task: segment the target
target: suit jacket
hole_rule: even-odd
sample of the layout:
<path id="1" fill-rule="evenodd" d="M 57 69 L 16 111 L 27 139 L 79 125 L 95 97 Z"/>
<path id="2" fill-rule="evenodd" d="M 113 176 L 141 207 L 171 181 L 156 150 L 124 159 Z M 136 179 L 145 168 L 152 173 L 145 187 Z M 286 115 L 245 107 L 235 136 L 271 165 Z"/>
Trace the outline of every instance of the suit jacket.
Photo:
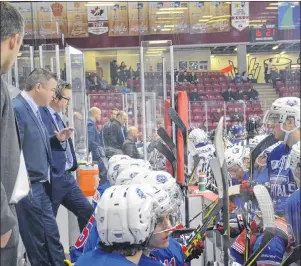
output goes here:
<path id="1" fill-rule="evenodd" d="M 51 173 L 54 178 L 61 177 L 64 175 L 67 158 L 66 157 L 65 149 L 59 150 L 52 147 L 51 146 L 52 159 L 53 157 L 52 169 Z M 49 136 L 50 135 L 54 133 L 54 131 L 59 131 L 59 128 L 57 128 L 56 124 L 50 112 L 47 107 L 41 107 L 39 108 L 41 115 L 42 119 L 48 131 Z M 77 163 L 73 145 L 71 138 L 69 138 L 68 141 L 73 159 L 73 165 L 70 170 L 74 172 L 77 168 Z"/>
<path id="2" fill-rule="evenodd" d="M 89 154 L 91 151 L 92 155 L 92 160 L 95 161 L 99 161 L 101 157 L 101 151 L 100 147 L 101 147 L 100 139 L 100 135 L 99 130 L 98 130 L 94 121 L 90 119 L 88 119 L 87 128 L 88 126 L 88 146 Z"/>
<path id="3" fill-rule="evenodd" d="M 52 160 L 51 147 L 56 148 L 54 149 L 62 150 L 61 144 L 57 139 L 55 135 L 51 136 L 47 135 L 45 140 L 43 136 L 43 130 L 40 125 L 36 116 L 33 112 L 30 106 L 20 93 L 17 97 L 12 100 L 13 105 L 17 120 L 19 129 L 21 146 L 23 151 L 26 166 L 31 183 L 43 181 L 48 179 L 48 167 L 50 166 L 51 171 Z"/>
<path id="4" fill-rule="evenodd" d="M 0 139 L 1 143 L 0 147 L 1 161 L 0 173 L 1 183 L 1 234 L 10 230 L 13 229 L 12 235 L 7 246 L 7 248 L 18 245 L 18 233 L 19 235 L 15 206 L 9 203 L 17 178 L 20 161 L 20 141 L 19 141 L 15 118 L 8 89 L 1 77 L 1 99 L 0 103 L 1 107 L 0 112 Z"/>

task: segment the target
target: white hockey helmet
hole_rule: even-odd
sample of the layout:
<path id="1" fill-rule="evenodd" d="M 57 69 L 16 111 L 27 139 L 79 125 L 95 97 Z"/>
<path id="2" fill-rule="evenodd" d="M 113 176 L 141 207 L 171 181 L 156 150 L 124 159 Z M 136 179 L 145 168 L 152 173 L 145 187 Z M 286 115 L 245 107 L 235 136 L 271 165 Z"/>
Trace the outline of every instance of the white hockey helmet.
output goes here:
<path id="1" fill-rule="evenodd" d="M 245 171 L 249 170 L 248 169 L 250 156 L 250 148 L 245 147 L 241 146 L 235 146 L 231 148 L 226 150 L 225 153 L 225 158 L 228 169 L 232 167 L 237 165 L 243 169 Z"/>
<path id="2" fill-rule="evenodd" d="M 267 162 L 267 158 L 268 156 L 271 152 L 272 151 L 283 142 L 280 141 L 276 143 L 267 148 L 260 154 L 258 156 L 256 159 L 256 163 L 260 166 L 265 167 Z"/>
<path id="3" fill-rule="evenodd" d="M 300 188 L 300 147 L 300 141 L 293 145 L 290 154 L 290 167 L 294 177 L 295 181 L 297 184 L 298 188 Z"/>
<path id="4" fill-rule="evenodd" d="M 255 148 L 261 141 L 267 137 L 267 135 L 258 135 L 253 138 L 249 140 L 249 145 L 250 149 L 253 149 L 251 150 L 255 149 Z"/>
<path id="5" fill-rule="evenodd" d="M 126 155 L 118 154 L 116 155 L 114 155 L 109 159 L 108 164 L 110 167 L 110 164 L 113 164 L 121 160 L 132 160 L 132 158 Z"/>
<path id="6" fill-rule="evenodd" d="M 119 174 L 124 170 L 128 168 L 130 168 L 136 166 L 147 168 L 151 170 L 151 165 L 147 162 L 143 160 L 138 159 L 134 159 L 130 158 L 129 160 L 127 159 L 116 161 L 114 161 L 114 163 L 109 164 L 107 176 L 107 178 L 112 186 L 113 185 L 116 183 L 116 179 Z"/>
<path id="7" fill-rule="evenodd" d="M 158 185 L 162 185 L 165 190 L 169 193 L 170 197 L 175 204 L 176 202 L 177 206 L 181 205 L 184 199 L 183 193 L 182 193 L 181 189 L 177 183 L 175 178 L 167 172 L 163 171 L 151 171 L 149 174 L 144 173 L 140 175 L 140 174 L 134 177 L 132 183 L 135 184 L 145 184 Z"/>
<path id="8" fill-rule="evenodd" d="M 133 178 L 137 176 L 138 175 L 143 175 L 147 176 L 151 171 L 149 168 L 138 166 L 133 166 L 122 170 L 118 175 L 115 182 L 115 185 L 128 185 L 132 183 Z"/>
<path id="9" fill-rule="evenodd" d="M 208 137 L 207 133 L 203 130 L 199 128 L 195 128 L 197 129 L 194 129 L 190 132 L 189 137 L 188 135 L 190 141 L 194 144 L 194 146 L 208 142 Z"/>
<path id="10" fill-rule="evenodd" d="M 139 245 L 141 248 L 145 247 L 147 242 L 154 230 L 156 219 L 153 211 L 154 207 L 154 203 L 153 198 L 156 192 L 152 185 L 130 185 L 128 186 L 113 186 L 105 190 L 98 204 L 95 216 L 97 224 L 97 228 L 103 248 L 115 247 L 117 250 L 132 246 L 139 249 Z"/>
<path id="11" fill-rule="evenodd" d="M 286 133 L 285 135 L 284 142 L 286 143 L 289 134 L 297 129 L 300 129 L 300 98 L 294 97 L 283 97 L 275 100 L 272 105 L 270 109 L 265 115 L 264 120 L 264 124 L 267 125 L 280 123 L 281 130 Z M 290 119 L 293 118 L 295 123 L 295 129 L 288 131 L 283 128 L 283 125 L 287 119 Z"/>

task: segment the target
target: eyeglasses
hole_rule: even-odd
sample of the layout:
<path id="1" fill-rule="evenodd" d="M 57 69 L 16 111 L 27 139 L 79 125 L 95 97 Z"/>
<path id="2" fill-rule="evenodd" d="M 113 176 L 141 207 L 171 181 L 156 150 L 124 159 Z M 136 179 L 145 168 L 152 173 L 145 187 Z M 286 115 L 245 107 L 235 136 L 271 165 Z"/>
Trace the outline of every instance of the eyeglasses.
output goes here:
<path id="1" fill-rule="evenodd" d="M 67 98 L 63 96 L 60 97 L 63 99 L 65 99 L 69 104 L 70 98 Z"/>

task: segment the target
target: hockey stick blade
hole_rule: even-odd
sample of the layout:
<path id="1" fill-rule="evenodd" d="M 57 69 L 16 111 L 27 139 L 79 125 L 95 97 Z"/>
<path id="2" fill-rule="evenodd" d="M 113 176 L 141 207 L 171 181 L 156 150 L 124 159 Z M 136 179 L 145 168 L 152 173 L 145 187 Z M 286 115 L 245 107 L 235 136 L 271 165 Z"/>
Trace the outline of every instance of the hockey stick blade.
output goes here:
<path id="1" fill-rule="evenodd" d="M 176 163 L 176 159 L 173 154 L 165 145 L 158 141 L 154 144 L 154 148 L 155 148 L 162 154 L 163 154 L 172 166 L 173 170 L 173 176 L 175 175 Z"/>
<path id="2" fill-rule="evenodd" d="M 294 248 L 282 262 L 280 265 L 281 266 L 288 266 L 301 260 L 301 245 L 298 245 L 298 246 Z"/>
<path id="3" fill-rule="evenodd" d="M 175 156 L 176 152 L 176 146 L 175 144 L 164 128 L 160 127 L 159 127 L 157 131 L 158 134 L 162 140 L 166 143 L 169 148 L 173 153 Z"/>
<path id="4" fill-rule="evenodd" d="M 168 111 L 168 114 L 171 119 L 180 130 L 182 133 L 185 142 L 186 140 L 187 142 L 187 129 L 184 123 L 177 112 L 176 111 L 176 110 L 171 107 L 170 107 Z"/>
<path id="5" fill-rule="evenodd" d="M 262 214 L 263 225 L 263 229 L 264 231 L 262 240 L 258 248 L 248 259 L 244 264 L 244 266 L 249 266 L 253 265 L 256 260 L 261 254 L 263 251 L 268 245 L 274 236 L 276 232 L 275 218 L 274 213 L 274 208 L 273 203 L 268 191 L 265 186 L 261 185 L 256 185 L 253 189 L 254 194 L 256 198 L 260 209 Z"/>

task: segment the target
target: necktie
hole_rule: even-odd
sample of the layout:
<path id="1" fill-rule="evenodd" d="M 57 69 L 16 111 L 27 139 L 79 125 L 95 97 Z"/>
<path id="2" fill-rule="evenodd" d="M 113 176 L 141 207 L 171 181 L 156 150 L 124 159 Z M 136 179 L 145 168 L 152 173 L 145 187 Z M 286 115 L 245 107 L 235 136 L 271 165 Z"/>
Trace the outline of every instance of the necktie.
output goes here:
<path id="1" fill-rule="evenodd" d="M 39 110 L 37 110 L 36 115 L 41 128 L 43 133 L 43 137 L 46 142 L 47 142 L 46 135 L 47 137 L 46 128 L 42 120 Z"/>
<path id="2" fill-rule="evenodd" d="M 54 114 L 54 115 L 56 119 L 56 122 L 58 126 L 59 131 L 62 131 L 60 130 L 64 129 L 64 125 L 62 120 L 60 116 L 56 111 Z M 68 140 L 67 139 L 66 153 L 66 157 L 68 162 L 72 164 L 73 161 L 71 152 Z"/>

